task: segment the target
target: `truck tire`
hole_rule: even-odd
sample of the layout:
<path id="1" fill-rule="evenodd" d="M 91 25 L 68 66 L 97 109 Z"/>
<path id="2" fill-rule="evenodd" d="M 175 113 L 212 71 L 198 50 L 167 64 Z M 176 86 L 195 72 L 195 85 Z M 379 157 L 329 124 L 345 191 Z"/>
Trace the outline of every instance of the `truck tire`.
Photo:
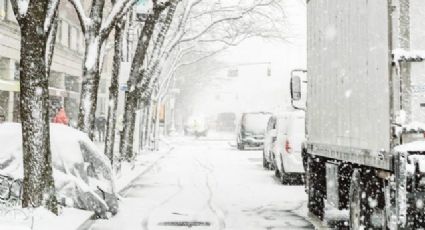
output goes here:
<path id="1" fill-rule="evenodd" d="M 349 197 L 349 225 L 351 230 L 353 230 L 360 229 L 362 225 L 363 227 L 364 222 L 362 217 L 364 214 L 362 206 L 362 194 L 364 190 L 362 187 L 361 174 L 359 169 L 355 169 L 353 172 L 351 179 Z"/>
<path id="2" fill-rule="evenodd" d="M 350 219 L 349 221 L 350 229 L 383 229 L 384 223 L 384 217 L 382 209 L 383 203 L 382 198 L 382 185 L 378 178 L 375 175 L 373 169 L 354 169 L 351 180 L 349 196 L 349 203 Z"/>
<path id="3" fill-rule="evenodd" d="M 319 219 L 323 220 L 324 216 L 324 212 L 326 195 L 326 170 L 325 165 L 326 161 L 318 157 L 314 157 L 314 158 L 310 155 L 308 158 L 307 172 L 306 174 L 308 182 L 307 188 L 308 198 L 308 206 L 309 212 L 313 214 L 319 218 Z"/>

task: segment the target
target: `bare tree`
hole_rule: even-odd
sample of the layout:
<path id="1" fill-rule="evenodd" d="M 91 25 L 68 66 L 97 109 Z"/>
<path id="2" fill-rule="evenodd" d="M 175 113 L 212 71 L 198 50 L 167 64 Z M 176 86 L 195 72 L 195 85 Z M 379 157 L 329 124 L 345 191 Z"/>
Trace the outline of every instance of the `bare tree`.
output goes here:
<path id="1" fill-rule="evenodd" d="M 54 180 L 52 174 L 52 161 L 50 145 L 49 120 L 49 104 L 48 81 L 49 73 L 55 38 L 56 28 L 56 22 L 59 0 L 17 1 L 19 0 L 11 0 L 12 6 L 16 17 L 20 27 L 21 35 L 20 74 L 20 91 L 21 95 L 20 106 L 20 110 L 22 122 L 22 131 L 24 164 L 23 198 L 22 203 L 23 207 L 35 207 L 44 206 L 54 213 L 57 213 L 57 202 L 55 194 Z"/>
<path id="2" fill-rule="evenodd" d="M 88 134 L 90 138 L 93 138 L 94 124 L 97 101 L 97 95 L 100 78 L 100 62 L 101 50 L 110 33 L 114 27 L 138 0 L 120 0 L 112 1 L 113 5 L 107 16 L 105 18 L 103 14 L 105 10 L 105 0 L 92 0 L 89 15 L 87 15 L 81 0 L 69 0 L 74 7 L 77 13 L 85 40 L 85 52 L 83 64 L 83 80 L 82 84 L 78 123 L 78 128 L 82 131 Z"/>
<path id="3" fill-rule="evenodd" d="M 139 38 L 132 64 L 129 79 L 127 83 L 128 91 L 126 92 L 124 116 L 123 120 L 124 124 L 124 128 L 121 136 L 120 149 L 121 156 L 125 157 L 126 160 L 130 161 L 133 157 L 133 137 L 135 121 L 135 114 L 140 96 L 140 86 L 141 86 L 147 83 L 146 76 L 150 76 L 150 74 L 146 68 L 146 60 L 149 54 L 148 49 L 152 39 L 156 25 L 159 23 L 159 17 L 164 10 L 171 5 L 171 10 L 181 1 L 177 0 L 173 0 L 162 2 L 158 2 L 155 0 L 153 3 L 153 10 L 152 14 L 149 14 L 141 32 Z"/>
<path id="4" fill-rule="evenodd" d="M 121 146 L 120 150 L 121 154 L 131 156 L 133 138 L 132 136 L 134 124 L 134 115 L 138 101 L 142 101 L 144 106 L 150 106 L 151 104 L 153 90 L 158 82 L 157 78 L 161 78 L 162 74 L 162 70 L 167 63 L 179 58 L 179 51 L 198 46 L 207 51 L 206 53 L 221 50 L 225 47 L 238 44 L 248 38 L 257 36 L 261 34 L 264 37 L 279 39 L 283 37 L 281 33 L 282 30 L 266 24 L 272 19 L 271 25 L 277 25 L 275 19 L 266 14 L 269 9 L 275 7 L 275 10 L 282 11 L 278 4 L 279 0 L 264 0 L 240 1 L 239 4 L 222 5 L 221 1 L 193 0 L 186 0 L 181 6 L 174 18 L 172 26 L 161 33 L 157 37 L 157 42 L 149 48 L 150 55 L 143 69 L 143 74 L 140 74 L 137 79 L 129 83 L 130 91 L 136 91 L 136 97 L 127 97 L 125 104 L 124 132 L 121 138 Z M 147 118 L 146 133 L 145 138 L 150 136 L 151 126 Z M 253 29 L 249 29 L 253 24 L 260 28 L 258 33 Z M 268 29 L 260 29 L 264 27 Z M 259 22 L 253 23 L 258 20 Z"/>
<path id="5" fill-rule="evenodd" d="M 114 157 L 113 150 L 114 152 L 115 135 L 116 117 L 118 101 L 119 80 L 119 76 L 123 54 L 123 42 L 125 30 L 125 20 L 123 20 L 115 26 L 114 49 L 113 66 L 113 70 L 111 82 L 109 90 L 109 101 L 108 106 L 107 125 L 107 129 L 105 139 L 105 154 L 110 160 L 112 165 L 114 162 Z"/>
<path id="6" fill-rule="evenodd" d="M 152 68 L 158 68 L 152 77 L 153 81 L 157 84 L 156 88 L 151 87 L 145 88 L 143 97 L 150 97 L 149 95 L 154 93 L 150 100 L 157 104 L 156 109 L 156 114 L 158 116 L 161 102 L 169 87 L 171 79 L 174 79 L 176 70 L 197 63 L 202 60 L 220 52 L 228 47 L 237 45 L 248 38 L 258 37 L 270 40 L 278 40 L 285 41 L 288 36 L 285 25 L 285 16 L 283 12 L 283 8 L 280 0 L 267 0 L 241 1 L 236 4 L 229 3 L 224 4 L 220 1 L 192 0 L 194 1 L 185 1 L 184 7 L 181 8 L 176 16 L 177 17 L 166 42 L 164 46 L 161 46 L 155 57 L 159 64 L 152 61 L 154 63 Z M 153 132 L 155 141 L 154 148 L 157 148 L 158 124 L 158 117 L 157 116 Z M 164 66 L 168 66 L 169 71 L 162 71 Z M 172 63 L 167 65 L 167 62 Z"/>

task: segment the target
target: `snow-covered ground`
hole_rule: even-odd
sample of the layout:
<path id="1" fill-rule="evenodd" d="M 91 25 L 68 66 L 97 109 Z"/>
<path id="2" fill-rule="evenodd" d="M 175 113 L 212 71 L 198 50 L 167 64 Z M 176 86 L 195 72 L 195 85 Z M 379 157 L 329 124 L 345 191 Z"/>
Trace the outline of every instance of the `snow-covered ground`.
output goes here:
<path id="1" fill-rule="evenodd" d="M 230 140 L 213 137 L 196 139 L 192 137 L 174 137 L 170 142 L 175 148 L 134 181 L 132 185 L 122 192 L 123 197 L 119 213 L 110 220 L 98 220 L 90 229 L 95 230 L 159 229 L 184 229 L 191 225 L 196 229 L 241 229 L 246 230 L 253 229 L 314 229 L 307 217 L 306 196 L 303 186 L 283 186 L 274 178 L 273 172 L 262 169 L 262 151 L 238 151 L 230 145 Z"/>

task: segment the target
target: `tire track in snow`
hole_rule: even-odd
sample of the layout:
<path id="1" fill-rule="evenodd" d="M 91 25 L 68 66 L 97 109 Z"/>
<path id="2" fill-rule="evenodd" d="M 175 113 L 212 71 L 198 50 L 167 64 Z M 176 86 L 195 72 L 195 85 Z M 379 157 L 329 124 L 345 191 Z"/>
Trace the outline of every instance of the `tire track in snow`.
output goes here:
<path id="1" fill-rule="evenodd" d="M 213 213 L 216 217 L 218 221 L 218 226 L 220 230 L 224 229 L 226 228 L 225 217 L 223 213 L 220 208 L 216 205 L 214 203 L 213 196 L 214 198 L 214 193 L 211 184 L 211 178 L 210 180 L 211 175 L 214 171 L 214 170 L 211 164 L 208 166 L 200 161 L 198 158 L 195 158 L 196 162 L 205 170 L 206 185 L 208 192 L 208 206 L 209 208 Z"/>
<path id="2" fill-rule="evenodd" d="M 154 208 L 144 217 L 141 224 L 143 229 L 145 230 L 149 230 L 149 221 L 153 213 L 157 210 L 162 206 L 163 206 L 171 201 L 176 197 L 183 191 L 183 187 L 181 182 L 181 178 L 179 176 L 178 181 L 178 186 L 177 191 L 172 194 L 166 198 Z"/>

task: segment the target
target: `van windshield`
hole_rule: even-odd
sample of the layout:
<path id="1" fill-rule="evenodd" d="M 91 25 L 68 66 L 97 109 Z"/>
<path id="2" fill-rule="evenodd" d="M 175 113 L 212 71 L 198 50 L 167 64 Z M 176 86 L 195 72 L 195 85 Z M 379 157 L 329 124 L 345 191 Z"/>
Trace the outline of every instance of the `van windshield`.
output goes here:
<path id="1" fill-rule="evenodd" d="M 244 126 L 246 131 L 251 132 L 255 134 L 264 134 L 268 121 L 270 118 L 271 117 L 270 114 L 257 113 L 255 114 L 246 114 L 244 118 Z"/>

